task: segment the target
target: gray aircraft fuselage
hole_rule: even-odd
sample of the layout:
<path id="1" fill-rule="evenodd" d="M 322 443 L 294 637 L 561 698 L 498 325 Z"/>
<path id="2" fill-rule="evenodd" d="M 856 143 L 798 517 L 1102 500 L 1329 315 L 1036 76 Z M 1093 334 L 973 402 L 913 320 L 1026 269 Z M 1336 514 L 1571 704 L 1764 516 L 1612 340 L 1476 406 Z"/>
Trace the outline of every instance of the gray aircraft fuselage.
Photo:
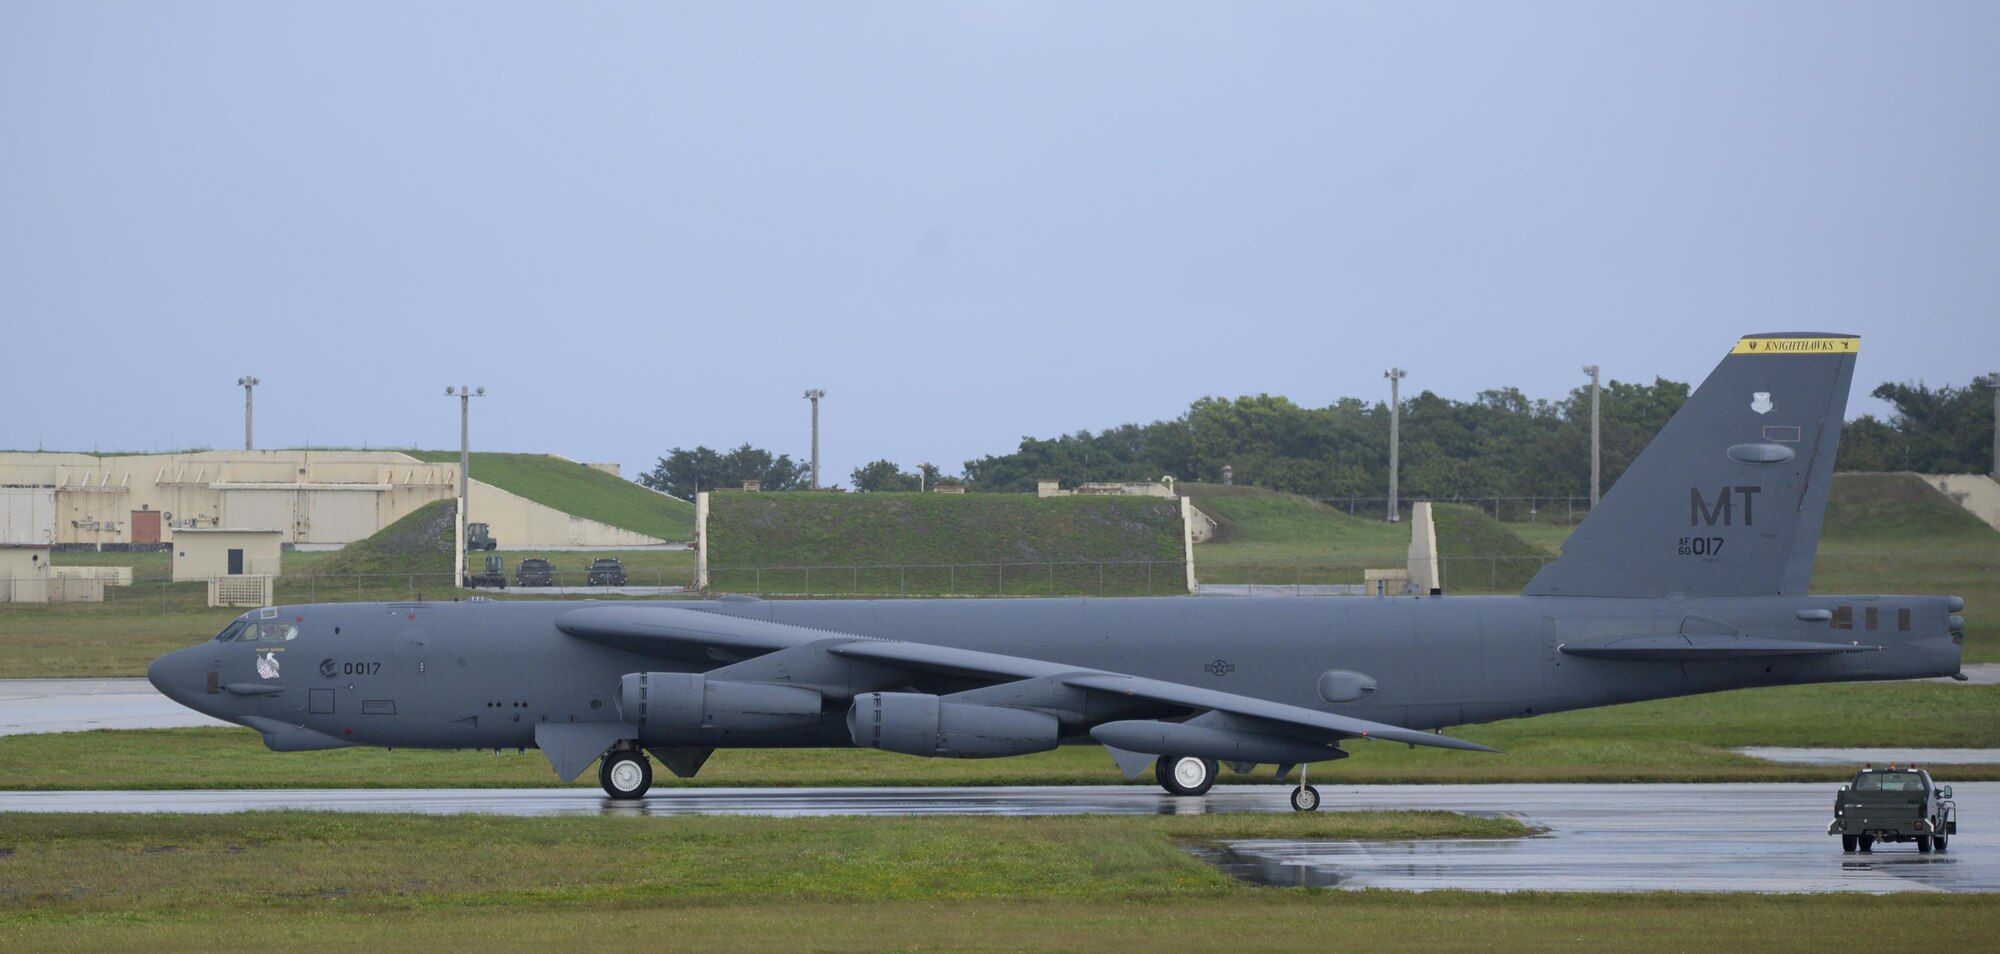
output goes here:
<path id="1" fill-rule="evenodd" d="M 987 651 L 1201 686 L 1412 728 L 1428 729 L 1752 686 L 1946 676 L 1960 671 L 1960 653 L 1945 597 L 1803 596 L 1660 599 L 1504 596 L 1444 597 L 995 599 L 989 600 L 777 601 L 743 600 L 665 604 L 860 635 Z M 554 618 L 567 611 L 606 603 L 469 601 L 442 603 L 340 604 L 277 607 L 272 618 L 296 627 L 296 637 L 282 642 L 213 642 L 171 653 L 155 663 L 149 675 L 173 699 L 207 714 L 259 727 L 295 726 L 358 745 L 428 748 L 533 747 L 537 722 L 620 722 L 615 700 L 620 676 L 639 670 L 705 672 L 731 660 L 694 650 L 678 662 L 576 639 L 556 630 Z M 1602 660 L 1567 655 L 1558 648 L 1576 638 L 1680 632 L 1688 619 L 1714 620 L 1740 630 L 1789 639 L 1864 643 L 1879 650 L 1836 655 L 1780 656 L 1697 662 Z M 852 746 L 837 706 L 813 729 L 640 739 L 646 745 L 725 747 Z M 1318 678 L 1329 669 L 1364 673 L 1380 687 L 1367 698 L 1348 704 L 1327 703 L 1318 693 Z M 1850 607 L 1851 631 L 1799 615 Z M 922 689 L 943 694 L 961 688 L 934 678 Z M 257 672 L 275 656 L 276 677 Z M 1911 629 L 1896 626 L 1906 608 Z"/>
<path id="2" fill-rule="evenodd" d="M 1474 751 L 1485 747 L 1428 730 L 1596 706 L 1754 686 L 1947 676 L 1959 673 L 1963 602 L 1953 597 L 1807 595 L 1860 339 L 1847 334 L 1796 332 L 1742 337 L 1518 596 L 918 600 L 383 604 L 278 607 L 254 611 L 255 640 L 223 638 L 160 658 L 148 675 L 165 694 L 197 710 L 255 728 L 278 750 L 358 744 L 437 748 L 540 747 L 563 779 L 597 761 L 607 794 L 638 798 L 651 781 L 641 748 L 687 776 L 717 747 L 869 746 L 931 758 L 1015 755 L 1088 739 L 1103 743 L 1130 777 L 1153 755 L 1155 775 L 1174 794 L 1197 794 L 1213 783 L 1216 764 L 1291 766 L 1341 758 L 1345 741 L 1370 738 Z M 1293 807 L 1316 808 L 1318 793 L 1301 783 Z"/>

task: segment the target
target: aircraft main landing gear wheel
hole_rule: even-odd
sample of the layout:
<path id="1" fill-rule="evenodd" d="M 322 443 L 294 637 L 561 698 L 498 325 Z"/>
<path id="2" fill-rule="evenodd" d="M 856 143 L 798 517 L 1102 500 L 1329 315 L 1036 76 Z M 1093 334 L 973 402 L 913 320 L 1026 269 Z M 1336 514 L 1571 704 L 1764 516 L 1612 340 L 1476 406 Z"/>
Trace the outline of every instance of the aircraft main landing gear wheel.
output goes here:
<path id="1" fill-rule="evenodd" d="M 1178 796 L 1198 796 L 1206 794 L 1214 785 L 1219 769 L 1217 760 L 1188 756 L 1162 756 L 1156 761 L 1155 769 L 1158 782 L 1170 794 Z"/>
<path id="2" fill-rule="evenodd" d="M 644 796 L 650 787 L 653 775 L 649 760 L 640 752 L 628 749 L 622 749 L 606 754 L 600 765 L 600 784 L 610 798 L 618 800 L 635 800 Z"/>
<path id="3" fill-rule="evenodd" d="M 1310 812 L 1318 810 L 1320 803 L 1320 796 L 1316 788 L 1310 785 L 1301 785 L 1293 790 L 1290 797 L 1291 804 L 1295 811 L 1304 812 Z"/>

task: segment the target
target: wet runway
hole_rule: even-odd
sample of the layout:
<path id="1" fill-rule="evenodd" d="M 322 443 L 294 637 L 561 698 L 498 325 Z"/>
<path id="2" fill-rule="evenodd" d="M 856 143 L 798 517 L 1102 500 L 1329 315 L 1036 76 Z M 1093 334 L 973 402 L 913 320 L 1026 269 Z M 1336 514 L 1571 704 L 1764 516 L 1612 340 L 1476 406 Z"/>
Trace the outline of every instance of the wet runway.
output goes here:
<path id="1" fill-rule="evenodd" d="M 1201 855 L 1232 873 L 1257 883 L 1409 889 L 1634 891 L 1643 890 L 1785 892 L 2000 891 L 2000 783 L 1955 784 L 1963 827 L 1946 853 L 1918 854 L 1913 845 L 1884 845 L 1870 855 L 1846 855 L 1825 831 L 1836 785 L 1821 784 L 1625 785 L 1320 786 L 1326 810 L 1442 810 L 1515 818 L 1547 832 L 1523 839 L 1361 842 L 1243 841 Z M 1007 788 L 661 789 L 639 803 L 615 803 L 588 789 L 449 790 L 325 790 L 0 793 L 0 811 L 206 813 L 285 809 L 369 812 L 643 815 L 734 814 L 773 815 L 907 815 L 1190 814 L 1252 811 L 1289 813 L 1284 786 L 1224 786 L 1201 798 L 1177 800 L 1147 785 Z"/>
<path id="2" fill-rule="evenodd" d="M 167 699 L 143 678 L 93 679 L 0 679 L 0 736 L 37 733 L 84 731 L 95 729 L 129 729 L 232 725 L 190 710 Z"/>
<path id="3" fill-rule="evenodd" d="M 1823 748 L 1746 747 L 1735 750 L 1750 757 L 1787 764 L 1857 767 L 1865 763 L 1884 765 L 1892 763 L 1928 766 L 1941 765 L 1987 765 L 2000 764 L 2000 749 L 1981 748 Z M 1947 768 L 1938 774 L 1950 774 Z"/>

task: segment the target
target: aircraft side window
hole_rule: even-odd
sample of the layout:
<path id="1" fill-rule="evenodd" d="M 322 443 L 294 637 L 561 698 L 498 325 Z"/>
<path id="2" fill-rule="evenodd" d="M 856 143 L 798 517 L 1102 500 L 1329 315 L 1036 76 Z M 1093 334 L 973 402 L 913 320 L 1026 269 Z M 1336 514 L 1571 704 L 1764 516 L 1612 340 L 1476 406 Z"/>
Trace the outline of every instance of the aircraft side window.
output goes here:
<path id="1" fill-rule="evenodd" d="M 1870 606 L 1866 608 L 1864 612 L 1864 617 L 1865 629 L 1869 631 L 1873 631 L 1877 629 L 1879 624 L 1879 608 Z"/>
<path id="2" fill-rule="evenodd" d="M 1904 607 L 1897 610 L 1897 629 L 1901 632 L 1908 632 L 1912 630 L 1911 611 L 1909 607 Z"/>
<path id="3" fill-rule="evenodd" d="M 1853 628 L 1853 608 L 1849 606 L 1839 606 L 1834 609 L 1830 623 L 1832 629 L 1850 630 Z"/>
<path id="4" fill-rule="evenodd" d="M 213 641 L 229 642 L 238 640 L 249 625 L 248 621 L 240 618 L 233 621 L 222 631 L 215 636 Z M 254 632 L 250 638 L 255 638 Z"/>

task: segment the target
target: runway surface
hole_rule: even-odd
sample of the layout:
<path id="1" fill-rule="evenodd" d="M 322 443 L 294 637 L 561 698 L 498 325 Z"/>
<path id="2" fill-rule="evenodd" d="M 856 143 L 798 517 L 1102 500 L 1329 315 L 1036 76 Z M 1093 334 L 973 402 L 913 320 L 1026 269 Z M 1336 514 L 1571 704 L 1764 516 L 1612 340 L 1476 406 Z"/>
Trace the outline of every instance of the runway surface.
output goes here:
<path id="1" fill-rule="evenodd" d="M 0 736 L 37 733 L 84 731 L 95 729 L 127 729 L 233 725 L 192 711 L 167 699 L 143 678 L 97 679 L 0 679 Z"/>
<path id="2" fill-rule="evenodd" d="M 1883 845 L 1870 855 L 1842 855 L 1837 838 L 1825 835 L 1836 785 L 1822 784 L 1623 785 L 1320 786 L 1325 810 L 1443 810 L 1517 818 L 1547 832 L 1522 839 L 1359 842 L 1245 841 L 1196 853 L 1239 877 L 1259 883 L 1357 888 L 1590 891 L 1819 892 L 2000 892 L 2000 783 L 1955 784 L 1963 827 L 1946 853 L 1919 854 L 1912 845 Z M 910 815 L 1189 814 L 1232 812 L 1289 812 L 1285 786 L 1222 786 L 1202 798 L 1174 799 L 1149 786 L 1010 788 L 662 789 L 638 803 L 614 802 L 586 789 L 470 790 L 324 790 L 0 793 L 0 811 L 208 813 L 288 809 L 377 812 L 667 816 L 701 814 L 906 816 Z"/>
<path id="3" fill-rule="evenodd" d="M 1787 764 L 1858 767 L 1865 763 L 1884 765 L 1891 763 L 1923 765 L 1987 765 L 2000 764 L 2000 749 L 1948 748 L 1821 748 L 1746 747 L 1735 750 L 1750 757 Z M 1941 770 L 1940 774 L 1948 774 L 1948 770 Z"/>

